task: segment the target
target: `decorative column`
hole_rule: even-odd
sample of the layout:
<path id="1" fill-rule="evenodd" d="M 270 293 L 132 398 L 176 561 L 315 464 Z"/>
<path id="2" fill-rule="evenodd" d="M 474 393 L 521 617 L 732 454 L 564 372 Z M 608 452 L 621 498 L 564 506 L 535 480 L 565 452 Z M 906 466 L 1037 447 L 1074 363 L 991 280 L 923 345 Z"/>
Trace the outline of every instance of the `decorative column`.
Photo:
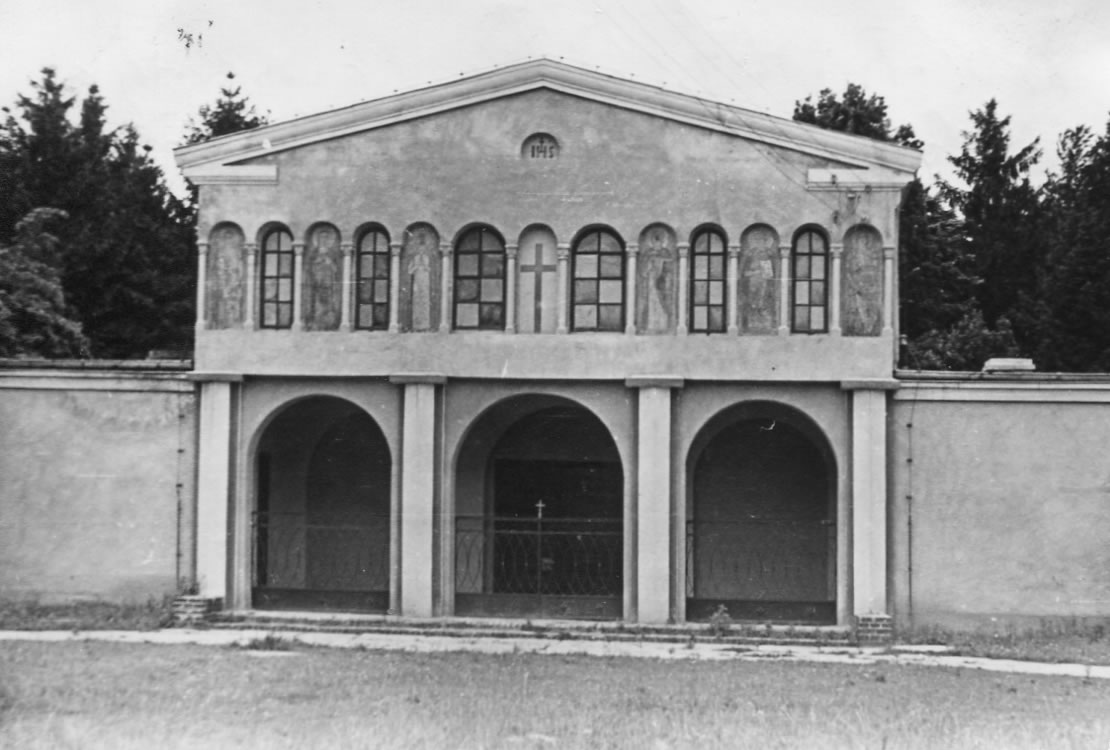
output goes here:
<path id="1" fill-rule="evenodd" d="M 841 291 L 842 283 L 841 274 L 843 250 L 843 243 L 833 243 L 830 247 L 830 256 L 831 262 L 829 272 L 829 308 L 828 315 L 829 333 L 834 336 L 841 336 Z"/>
<path id="2" fill-rule="evenodd" d="M 689 313 L 688 295 L 689 291 L 689 268 L 690 246 L 688 242 L 681 242 L 677 244 L 678 262 L 678 306 L 676 331 L 677 335 L 684 335 L 688 333 L 689 325 L 688 321 Z"/>
<path id="3" fill-rule="evenodd" d="M 294 332 L 303 330 L 302 312 L 303 308 L 303 294 L 304 278 L 303 274 L 305 243 L 301 242 L 293 242 L 294 258 L 293 293 L 293 319 L 291 328 Z"/>
<path id="4" fill-rule="evenodd" d="M 788 335 L 790 331 L 790 267 L 791 245 L 780 245 L 780 290 L 778 335 Z"/>
<path id="5" fill-rule="evenodd" d="M 626 324 L 625 333 L 631 335 L 636 333 L 636 305 L 637 259 L 639 248 L 637 243 L 628 243 L 626 250 L 627 255 L 626 278 L 626 295 L 625 302 Z"/>
<path id="6" fill-rule="evenodd" d="M 390 244 L 389 312 L 389 332 L 396 333 L 400 331 L 400 284 L 402 243 L 395 242 Z"/>
<path id="7" fill-rule="evenodd" d="M 196 319 L 195 328 L 198 332 L 207 328 L 206 303 L 207 264 L 209 246 L 209 242 L 197 242 L 198 254 L 198 266 L 196 300 Z"/>
<path id="8" fill-rule="evenodd" d="M 342 257 L 342 267 L 341 290 L 342 290 L 340 331 L 347 332 L 352 331 L 352 301 L 354 290 L 352 271 L 353 243 L 342 243 L 340 248 Z"/>
<path id="9" fill-rule="evenodd" d="M 516 333 L 516 315 L 517 299 L 516 290 L 517 274 L 518 244 L 506 245 L 506 276 L 505 299 L 505 333 Z"/>
<path id="10" fill-rule="evenodd" d="M 224 599 L 227 595 L 228 567 L 230 539 L 229 528 L 229 514 L 233 443 L 232 445 L 233 393 L 234 383 L 240 380 L 236 375 L 202 382 L 200 388 L 197 499 L 197 547 L 196 560 L 199 594 L 207 599 Z"/>
<path id="11" fill-rule="evenodd" d="M 247 268 L 246 275 L 246 287 L 244 321 L 244 329 L 255 330 L 255 314 L 257 307 L 258 276 L 257 271 L 258 247 L 257 243 L 247 243 L 245 247 Z"/>
<path id="12" fill-rule="evenodd" d="M 735 335 L 739 334 L 739 258 L 742 246 L 735 244 L 728 247 L 727 274 L 727 299 L 726 299 L 728 314 L 727 330 L 729 334 Z"/>
<path id="13" fill-rule="evenodd" d="M 402 615 L 413 617 L 429 617 L 433 615 L 434 544 L 436 469 L 436 386 L 447 382 L 444 376 L 432 374 L 392 375 L 389 381 L 404 387 L 401 454 L 400 521 L 400 607 Z"/>
<path id="14" fill-rule="evenodd" d="M 439 330 L 444 333 L 449 332 L 451 327 L 452 277 L 452 270 L 453 248 L 449 243 L 441 243 L 440 247 L 441 255 L 441 305 Z"/>
<path id="15" fill-rule="evenodd" d="M 570 246 L 566 243 L 558 243 L 557 248 L 557 323 L 556 334 L 568 334 L 568 320 L 569 302 L 568 298 L 569 278 L 569 264 Z"/>
<path id="16" fill-rule="evenodd" d="M 851 466 L 852 570 L 853 612 L 858 624 L 867 623 L 866 628 L 870 630 L 875 623 L 889 625 L 887 581 L 887 532 L 886 391 L 898 387 L 895 381 L 874 380 L 842 383 L 842 387 L 851 391 L 852 419 Z"/>
<path id="17" fill-rule="evenodd" d="M 674 511 L 671 495 L 672 486 L 671 467 L 671 390 L 683 386 L 683 379 L 675 376 L 644 376 L 627 378 L 626 386 L 638 389 L 636 463 L 637 469 L 635 519 L 635 542 L 636 622 L 663 625 L 671 619 L 671 546 Z"/>
<path id="18" fill-rule="evenodd" d="M 895 284 L 894 262 L 895 256 L 895 246 L 883 246 L 884 275 L 883 306 L 883 324 L 882 335 L 887 336 L 893 335 Z"/>

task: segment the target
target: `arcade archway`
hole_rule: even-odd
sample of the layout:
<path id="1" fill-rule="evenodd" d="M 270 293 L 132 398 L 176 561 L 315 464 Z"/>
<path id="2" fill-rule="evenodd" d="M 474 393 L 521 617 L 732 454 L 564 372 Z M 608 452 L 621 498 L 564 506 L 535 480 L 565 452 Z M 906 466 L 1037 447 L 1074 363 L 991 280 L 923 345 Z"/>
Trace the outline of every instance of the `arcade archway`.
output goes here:
<path id="1" fill-rule="evenodd" d="M 351 403 L 335 397 L 311 397 L 289 406 L 266 427 L 257 445 L 255 474 L 256 504 L 253 520 L 254 569 L 251 605 L 257 609 L 315 609 L 386 612 L 389 605 L 389 571 L 391 464 L 389 449 L 381 429 L 369 415 Z"/>
<path id="2" fill-rule="evenodd" d="M 691 450 L 688 465 L 690 507 L 687 534 L 687 620 L 706 620 L 723 607 L 732 619 L 822 623 L 836 622 L 836 465 L 824 436 L 803 414 L 778 404 L 758 403 L 740 405 L 720 414 L 705 427 Z"/>
<path id="3" fill-rule="evenodd" d="M 608 430 L 592 412 L 566 399 L 533 395 L 502 402 L 481 417 L 461 447 L 456 469 L 455 613 L 461 615 L 530 617 L 619 618 L 622 614 L 623 582 L 623 472 L 617 448 Z"/>

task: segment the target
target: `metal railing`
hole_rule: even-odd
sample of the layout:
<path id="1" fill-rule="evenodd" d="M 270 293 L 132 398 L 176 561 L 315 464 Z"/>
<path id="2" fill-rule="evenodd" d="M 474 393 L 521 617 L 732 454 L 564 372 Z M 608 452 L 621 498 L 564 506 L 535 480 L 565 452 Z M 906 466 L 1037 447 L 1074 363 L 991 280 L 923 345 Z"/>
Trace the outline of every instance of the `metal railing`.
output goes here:
<path id="1" fill-rule="evenodd" d="M 622 520 L 617 519 L 571 518 L 529 518 L 474 516 L 459 516 L 456 520 L 456 591 L 466 593 L 526 594 L 561 596 L 619 596 L 622 590 L 623 540 Z"/>
<path id="2" fill-rule="evenodd" d="M 688 521 L 687 526 L 686 561 L 686 597 L 703 599 L 830 600 L 835 599 L 835 525 L 827 520 L 750 519 L 743 521 Z"/>
<path id="3" fill-rule="evenodd" d="M 388 516 L 354 512 L 318 513 L 269 512 L 253 514 L 253 527 L 255 586 L 263 588 L 329 591 L 364 591 L 389 590 L 389 543 L 390 525 Z"/>

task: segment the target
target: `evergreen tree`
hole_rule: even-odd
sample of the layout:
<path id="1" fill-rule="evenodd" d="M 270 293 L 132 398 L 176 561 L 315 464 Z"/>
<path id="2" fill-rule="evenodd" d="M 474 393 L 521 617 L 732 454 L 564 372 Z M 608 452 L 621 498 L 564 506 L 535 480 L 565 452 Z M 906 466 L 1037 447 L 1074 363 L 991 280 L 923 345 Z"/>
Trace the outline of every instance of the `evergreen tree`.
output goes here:
<path id="1" fill-rule="evenodd" d="M 985 322 L 993 327 L 1003 317 L 1013 323 L 1018 341 L 1026 351 L 1035 338 L 1034 309 L 1037 290 L 1037 273 L 1041 260 L 1041 213 L 1038 193 L 1030 183 L 1029 172 L 1041 156 L 1038 140 L 1010 154 L 1009 117 L 999 118 L 996 101 L 992 99 L 980 110 L 970 113 L 973 129 L 965 133 L 960 154 L 948 157 L 962 185 L 938 182 L 942 202 L 962 218 L 961 232 L 953 240 L 959 254 L 974 259 L 976 274 L 983 280 L 975 292 Z"/>
<path id="2" fill-rule="evenodd" d="M 162 174 L 130 125 L 113 131 L 106 128 L 106 104 L 94 85 L 81 103 L 76 124 L 69 118 L 77 98 L 67 97 L 53 70 L 44 69 L 42 81 L 32 83 L 33 95 L 18 97 L 15 114 L 9 110 L 0 131 L 0 243 L 11 243 L 19 219 L 38 206 L 60 209 L 68 216 L 57 225 L 59 269 L 71 317 L 81 322 L 92 356 L 117 358 L 143 356 L 151 349 L 188 349 L 191 331 L 193 234 L 188 208 L 166 188 Z"/>
<path id="3" fill-rule="evenodd" d="M 232 88 L 230 84 L 221 89 L 221 95 L 214 104 L 201 106 L 196 120 L 191 118 L 188 124 L 184 144 L 194 144 L 217 137 L 255 128 L 268 124 L 268 117 L 257 113 L 249 98 L 242 94 L 239 85 Z M 235 81 L 234 73 L 230 72 L 226 75 L 229 81 Z"/>
<path id="4" fill-rule="evenodd" d="M 65 213 L 56 209 L 41 208 L 33 210 L 16 225 L 14 243 L 8 247 L 0 246 L 0 357 L 78 357 L 86 355 L 88 342 L 81 332 L 81 324 L 66 317 L 66 306 L 58 267 L 57 238 L 45 231 L 48 222 L 65 218 Z"/>
<path id="5" fill-rule="evenodd" d="M 1041 368 L 1080 371 L 1110 371 L 1110 125 L 1109 121 L 1105 133 L 1097 137 L 1086 125 L 1066 131 L 1057 142 L 1060 173 L 1050 175 L 1044 189 L 1046 221 L 1046 251 L 1041 270 L 1036 321 L 1040 323 L 1036 357 Z"/>

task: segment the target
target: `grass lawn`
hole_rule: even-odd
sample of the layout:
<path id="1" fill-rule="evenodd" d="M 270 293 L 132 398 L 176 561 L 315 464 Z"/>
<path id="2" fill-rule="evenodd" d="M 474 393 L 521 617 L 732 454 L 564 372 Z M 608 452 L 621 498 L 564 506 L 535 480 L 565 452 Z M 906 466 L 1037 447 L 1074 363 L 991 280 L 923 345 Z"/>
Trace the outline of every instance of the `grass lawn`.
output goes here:
<path id="1" fill-rule="evenodd" d="M 908 666 L 855 666 L 769 662 L 663 662 L 654 660 L 526 655 L 492 656 L 471 654 L 419 655 L 302 647 L 261 651 L 193 646 L 130 645 L 92 642 L 0 642 L 0 746 L 16 748 L 373 748 L 992 748 L 1076 748 L 1103 750 L 1110 746 L 1110 683 L 1103 680 L 1015 676 Z"/>

